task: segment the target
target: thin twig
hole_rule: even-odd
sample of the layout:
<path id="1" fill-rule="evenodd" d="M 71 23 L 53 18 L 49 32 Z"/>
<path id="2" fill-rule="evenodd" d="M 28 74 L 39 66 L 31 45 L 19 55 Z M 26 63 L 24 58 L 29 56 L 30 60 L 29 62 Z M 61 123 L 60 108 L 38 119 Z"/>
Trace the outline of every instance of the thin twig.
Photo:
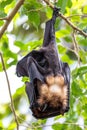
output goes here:
<path id="1" fill-rule="evenodd" d="M 79 16 L 83 18 L 87 17 L 87 15 L 83 14 L 76 14 L 68 16 L 65 18 L 70 18 L 74 17 Z"/>
<path id="2" fill-rule="evenodd" d="M 26 120 L 19 116 L 16 117 L 19 119 L 19 123 L 22 121 L 24 123 L 28 126 L 32 128 L 32 124 L 31 124 L 26 121 L 24 121 Z"/>
<path id="3" fill-rule="evenodd" d="M 9 14 L 7 17 L 7 19 L 2 27 L 0 31 L 0 39 L 7 28 L 13 18 L 21 6 L 24 2 L 24 0 L 19 0 L 13 9 Z"/>
<path id="4" fill-rule="evenodd" d="M 17 130 L 19 130 L 19 125 L 18 121 L 15 110 L 13 101 L 12 97 L 10 84 L 6 70 L 3 58 L 1 51 L 0 53 L 1 60 L 3 68 L 3 69 L 5 73 L 6 78 L 8 86 L 9 96 L 10 94 L 11 106 L 12 110 L 15 120 L 17 126 Z"/>
<path id="5" fill-rule="evenodd" d="M 78 59 L 78 63 L 80 66 L 80 60 L 79 53 L 79 49 L 76 39 L 75 31 L 74 29 L 72 35 L 73 39 L 74 49 L 75 49 L 76 55 Z"/>
<path id="6" fill-rule="evenodd" d="M 87 37 L 87 34 L 80 29 L 76 27 L 73 23 L 66 18 L 63 14 L 59 13 L 58 16 L 60 17 L 68 23 L 69 25 L 70 26 L 76 31 L 80 33 L 82 35 L 86 37 Z M 42 0 L 49 5 L 53 10 L 54 6 L 51 2 L 50 4 L 50 1 L 46 0 Z"/>
<path id="7" fill-rule="evenodd" d="M 77 55 L 75 50 L 72 49 L 62 44 L 63 47 L 72 52 L 76 54 L 74 55 Z"/>

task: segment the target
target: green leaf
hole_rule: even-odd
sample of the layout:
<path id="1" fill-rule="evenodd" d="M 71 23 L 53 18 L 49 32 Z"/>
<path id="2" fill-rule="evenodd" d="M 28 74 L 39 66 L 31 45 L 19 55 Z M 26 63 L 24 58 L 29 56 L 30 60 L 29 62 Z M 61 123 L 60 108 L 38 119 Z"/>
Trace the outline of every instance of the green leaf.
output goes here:
<path id="1" fill-rule="evenodd" d="M 58 0 L 57 6 L 62 8 L 61 9 L 61 10 L 64 14 L 66 6 L 71 7 L 72 3 L 72 1 L 70 0 Z"/>
<path id="2" fill-rule="evenodd" d="M 3 130 L 3 124 L 1 120 L 0 123 L 0 130 Z"/>
<path id="3" fill-rule="evenodd" d="M 6 50 L 8 51 L 5 51 L 4 56 L 14 58 L 12 59 L 17 59 L 17 55 L 11 51 L 10 50 Z"/>
<path id="4" fill-rule="evenodd" d="M 72 94 L 76 97 L 81 97 L 79 96 L 83 95 L 82 90 L 81 90 L 79 85 L 78 82 L 74 81 L 73 81 L 72 85 L 71 89 L 72 87 Z"/>
<path id="5" fill-rule="evenodd" d="M 28 81 L 29 83 L 29 77 L 23 77 L 22 80 L 24 82 Z"/>
<path id="6" fill-rule="evenodd" d="M 28 15 L 28 16 L 30 23 L 32 23 L 37 29 L 40 23 L 40 15 L 36 12 L 30 12 Z"/>
<path id="7" fill-rule="evenodd" d="M 56 38 L 60 38 L 65 37 L 70 34 L 70 31 L 68 30 L 59 30 L 61 31 L 57 31 L 56 34 Z"/>
<path id="8" fill-rule="evenodd" d="M 79 76 L 87 73 L 87 66 L 83 66 L 81 67 L 80 67 L 72 71 L 72 73 L 73 79 L 77 78 Z"/>
<path id="9" fill-rule="evenodd" d="M 14 0 L 4 0 L 0 1 L 0 8 L 3 8 L 4 10 L 4 7 L 7 7 L 5 6 L 9 4 Z"/>
<path id="10" fill-rule="evenodd" d="M 15 45 L 21 49 L 19 50 L 27 50 L 26 44 L 25 44 L 21 41 L 15 41 L 14 44 Z"/>
<path id="11" fill-rule="evenodd" d="M 37 48 L 41 46 L 42 44 L 42 40 L 37 40 L 39 41 L 31 41 L 27 43 L 28 46 L 30 51 L 32 51 L 32 50 Z"/>
<path id="12" fill-rule="evenodd" d="M 23 86 L 19 88 L 18 88 L 13 96 L 13 98 L 17 98 L 17 96 L 22 96 L 25 92 L 25 87 Z"/>
<path id="13" fill-rule="evenodd" d="M 2 11 L 0 11 L 0 18 L 6 17 L 8 15 Z"/>
<path id="14" fill-rule="evenodd" d="M 42 10 L 41 9 L 42 6 L 41 3 L 36 1 L 36 0 L 35 1 L 29 0 L 26 5 L 26 3 L 25 2 L 22 13 L 27 15 L 29 19 L 29 22 L 34 25 L 35 28 L 39 28 L 38 27 L 40 23 L 40 17 L 39 12 L 44 11 Z"/>
<path id="15" fill-rule="evenodd" d="M 81 60 L 83 63 L 84 64 L 86 64 L 87 62 L 87 52 L 86 52 L 82 50 L 80 50 L 79 53 Z"/>
<path id="16" fill-rule="evenodd" d="M 48 7 L 44 10 L 46 10 L 46 15 L 48 19 L 49 17 L 49 20 L 52 16 L 52 9 Z"/>
<path id="17" fill-rule="evenodd" d="M 58 45 L 58 49 L 60 54 L 64 54 L 66 52 L 66 48 L 61 45 Z"/>
<path id="18" fill-rule="evenodd" d="M 87 98 L 84 94 L 84 96 L 80 98 L 80 100 L 84 106 L 87 106 Z"/>
<path id="19" fill-rule="evenodd" d="M 16 123 L 14 121 L 12 124 L 11 122 L 8 128 L 10 130 L 12 130 L 16 128 Z"/>
<path id="20" fill-rule="evenodd" d="M 77 22 L 81 20 L 80 16 L 73 16 L 71 19 L 72 22 Z M 77 14 L 77 13 L 73 11 L 73 14 Z M 78 15 L 79 15 L 79 14 L 78 13 Z"/>
<path id="21" fill-rule="evenodd" d="M 86 104 L 85 105 L 84 104 L 82 108 L 87 114 L 87 104 Z"/>
<path id="22" fill-rule="evenodd" d="M 61 118 L 62 116 L 63 115 L 59 115 L 55 117 L 54 120 L 55 121 Z"/>
<path id="23" fill-rule="evenodd" d="M 54 124 L 52 126 L 53 130 L 58 130 L 56 129 L 62 130 L 63 125 L 59 123 Z"/>
<path id="24" fill-rule="evenodd" d="M 84 6 L 83 11 L 83 13 L 87 14 L 87 6 Z"/>
<path id="25" fill-rule="evenodd" d="M 87 47 L 87 39 L 83 39 L 82 36 L 78 41 L 80 45 Z"/>
<path id="26" fill-rule="evenodd" d="M 0 25 L 1 27 L 4 23 L 4 21 L 0 21 Z"/>
<path id="27" fill-rule="evenodd" d="M 65 56 L 64 54 L 61 58 L 63 62 L 68 62 L 66 63 L 72 64 L 74 62 L 68 57 L 69 56 L 65 54 Z"/>

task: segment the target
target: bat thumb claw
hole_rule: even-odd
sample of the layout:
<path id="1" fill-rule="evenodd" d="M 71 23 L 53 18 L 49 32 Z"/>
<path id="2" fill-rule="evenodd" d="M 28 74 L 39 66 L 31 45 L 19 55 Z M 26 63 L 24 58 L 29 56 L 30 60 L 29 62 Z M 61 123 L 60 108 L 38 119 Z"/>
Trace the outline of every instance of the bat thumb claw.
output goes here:
<path id="1" fill-rule="evenodd" d="M 45 104 L 42 110 L 43 113 L 46 109 L 47 107 L 47 104 Z"/>

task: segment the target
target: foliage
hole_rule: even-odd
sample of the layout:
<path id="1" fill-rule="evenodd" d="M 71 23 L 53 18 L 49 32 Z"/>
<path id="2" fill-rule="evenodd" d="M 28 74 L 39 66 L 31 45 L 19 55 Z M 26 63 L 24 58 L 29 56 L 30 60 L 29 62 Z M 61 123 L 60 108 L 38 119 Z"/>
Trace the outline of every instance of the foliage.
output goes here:
<path id="1" fill-rule="evenodd" d="M 71 83 L 70 104 L 70 111 L 64 115 L 64 119 L 63 123 L 59 122 L 59 119 L 63 118 L 60 116 L 58 116 L 54 118 L 54 125 L 50 121 L 50 126 L 51 126 L 53 130 L 74 130 L 72 129 L 80 130 L 84 129 L 85 130 L 87 129 L 87 79 L 87 39 L 79 34 L 76 35 L 76 41 L 78 45 L 78 53 L 80 60 L 80 65 L 78 68 L 78 59 L 76 50 L 74 48 L 73 39 L 72 35 L 73 31 L 70 26 L 65 23 L 65 21 L 58 19 L 56 23 L 56 39 L 59 52 L 62 61 L 64 62 L 68 62 L 71 68 L 71 74 L 72 78 Z M 18 62 L 19 57 L 24 56 L 29 52 L 34 49 L 38 49 L 41 46 L 42 42 L 43 35 L 44 29 L 44 25 L 45 21 L 51 17 L 52 13 L 52 11 L 49 6 L 47 6 L 40 0 L 25 0 L 24 4 L 14 17 L 10 26 L 6 31 L 0 41 L 0 51 L 2 52 L 4 59 L 5 65 L 7 69 L 13 66 L 14 64 L 16 67 L 17 60 Z M 87 0 L 59 0 L 55 3 L 51 0 L 53 4 L 54 4 L 61 7 L 61 12 L 75 25 L 81 29 L 86 31 L 87 29 Z M 18 115 L 18 119 L 21 125 L 25 125 L 24 130 L 28 130 L 33 129 L 38 130 L 44 128 L 41 126 L 45 126 L 46 120 L 36 120 L 32 117 L 30 121 L 31 113 L 28 112 L 30 111 L 25 111 L 25 113 L 21 113 L 21 108 L 24 108 L 25 104 L 28 109 L 28 103 L 27 98 L 25 92 L 25 86 L 22 86 L 14 93 L 13 98 L 14 102 L 17 115 Z M 6 129 L 11 130 L 15 130 L 16 126 L 9 103 L 5 103 L 7 104 L 1 104 L 0 107 L 0 130 Z M 17 1 L 15 0 L 0 0 L 0 18 L 5 18 L 8 14 L 14 7 Z M 3 26 L 4 22 L 3 20 L 0 20 L 0 27 Z M 3 67 L 0 61 L 0 71 L 3 71 Z M 4 124 L 5 120 L 8 120 L 8 124 L 6 127 Z M 22 82 L 24 82 L 28 79 L 26 78 L 27 77 L 23 78 Z M 16 48 L 15 51 L 12 48 L 12 47 Z M 82 123 L 81 121 L 83 121 L 83 125 Z M 13 39 L 12 41 L 10 40 Z"/>

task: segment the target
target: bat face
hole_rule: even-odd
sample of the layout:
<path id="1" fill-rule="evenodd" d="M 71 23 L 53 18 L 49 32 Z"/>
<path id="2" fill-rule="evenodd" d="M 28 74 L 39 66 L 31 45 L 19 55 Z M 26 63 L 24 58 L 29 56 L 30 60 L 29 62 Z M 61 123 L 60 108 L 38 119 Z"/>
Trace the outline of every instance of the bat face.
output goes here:
<path id="1" fill-rule="evenodd" d="M 43 106 L 45 104 L 49 104 L 50 107 L 55 108 L 61 107 L 61 112 L 63 115 L 63 110 L 65 110 L 67 106 L 67 98 L 68 100 L 67 91 L 67 85 L 65 85 L 64 78 L 62 75 L 56 75 L 58 76 L 53 77 L 55 76 L 47 76 L 46 79 L 46 84 L 42 84 L 42 85 L 37 87 L 39 87 L 39 98 L 37 100 L 37 104 L 38 102 L 39 106 Z"/>

